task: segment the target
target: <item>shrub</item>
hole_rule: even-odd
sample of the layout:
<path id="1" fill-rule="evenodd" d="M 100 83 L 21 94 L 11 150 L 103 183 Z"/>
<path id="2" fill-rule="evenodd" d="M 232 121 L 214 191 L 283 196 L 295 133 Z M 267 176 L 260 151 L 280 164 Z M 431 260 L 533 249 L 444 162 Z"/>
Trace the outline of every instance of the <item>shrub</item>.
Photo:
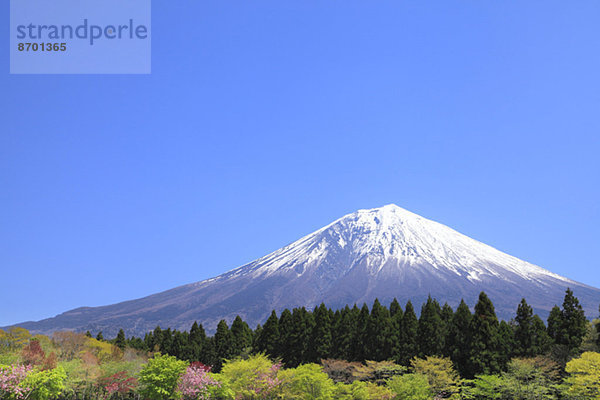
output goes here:
<path id="1" fill-rule="evenodd" d="M 179 392 L 185 400 L 206 400 L 214 397 L 210 395 L 217 387 L 221 387 L 221 384 L 208 374 L 211 368 L 200 363 L 194 363 L 189 366 L 180 380 L 178 387 Z"/>
<path id="2" fill-rule="evenodd" d="M 256 399 L 265 400 L 278 398 L 281 382 L 277 377 L 278 372 L 281 367 L 280 363 L 273 363 L 263 354 L 258 354 L 245 359 L 227 360 L 223 366 L 220 374 L 215 374 L 216 379 L 219 381 L 235 394 L 235 399 L 246 400 L 252 400 Z"/>
<path id="3" fill-rule="evenodd" d="M 149 360 L 139 373 L 139 381 L 141 385 L 140 392 L 143 396 L 149 399 L 156 400 L 169 399 L 175 397 L 178 382 L 181 376 L 187 368 L 187 363 L 172 356 L 164 355 L 159 355 Z"/>
<path id="4" fill-rule="evenodd" d="M 565 380 L 565 393 L 576 398 L 587 399 L 596 399 L 600 398 L 600 354 L 593 352 L 584 352 L 579 358 L 569 361 L 566 366 L 566 372 L 570 374 Z"/>
<path id="5" fill-rule="evenodd" d="M 281 379 L 283 391 L 283 398 L 291 400 L 329 400 L 333 398 L 335 388 L 334 384 L 322 370 L 321 366 L 314 364 L 305 364 L 296 368 L 280 371 L 279 378 Z"/>
<path id="6" fill-rule="evenodd" d="M 66 373 L 62 367 L 58 367 L 50 370 L 34 371 L 28 374 L 25 379 L 21 382 L 20 386 L 27 388 L 31 391 L 26 398 L 36 400 L 45 400 L 57 398 L 62 392 L 65 386 Z"/>
<path id="7" fill-rule="evenodd" d="M 388 381 L 388 388 L 396 395 L 395 399 L 402 400 L 429 400 L 432 396 L 432 391 L 427 378 L 425 375 L 417 374 L 404 374 L 406 375 L 396 376 Z"/>
<path id="8" fill-rule="evenodd" d="M 18 366 L 6 366 L 0 365 L 0 397 L 1 399 L 12 397 L 19 399 L 25 398 L 30 391 L 30 388 L 23 386 L 22 383 L 30 372 L 32 371 L 32 366 L 16 365 Z"/>

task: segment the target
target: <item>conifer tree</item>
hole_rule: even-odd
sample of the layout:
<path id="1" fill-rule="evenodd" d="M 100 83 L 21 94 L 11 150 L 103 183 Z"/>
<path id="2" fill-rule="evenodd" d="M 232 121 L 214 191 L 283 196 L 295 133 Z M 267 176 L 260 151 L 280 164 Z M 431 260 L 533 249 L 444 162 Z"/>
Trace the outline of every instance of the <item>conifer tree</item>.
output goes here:
<path id="1" fill-rule="evenodd" d="M 421 314 L 419 319 L 417 335 L 417 341 L 420 359 L 428 356 L 441 355 L 444 344 L 444 330 L 440 313 L 441 311 L 438 303 L 429 296 L 427 301 L 422 307 Z"/>
<path id="2" fill-rule="evenodd" d="M 471 325 L 472 315 L 468 306 L 462 299 L 454 314 L 448 330 L 445 343 L 446 351 L 459 372 L 463 376 L 467 376 L 468 372 L 468 363 L 471 350 Z"/>
<path id="3" fill-rule="evenodd" d="M 481 292 L 479 296 L 478 302 L 475 307 L 475 311 L 471 321 L 471 351 L 469 359 L 468 376 L 473 376 L 477 374 L 493 374 L 499 372 L 501 367 L 500 363 L 498 350 L 499 338 L 499 325 L 493 304 L 485 293 Z"/>
<path id="4" fill-rule="evenodd" d="M 291 353 L 293 350 L 291 345 L 291 341 L 292 331 L 293 327 L 292 314 L 290 310 L 286 308 L 282 312 L 279 319 L 279 342 L 280 356 L 282 360 L 286 365 L 291 358 Z"/>
<path id="5" fill-rule="evenodd" d="M 290 354 L 286 363 L 286 366 L 291 367 L 296 367 L 302 363 L 307 362 L 310 336 L 312 329 L 312 323 L 311 314 L 307 312 L 303 306 L 302 308 L 295 308 L 292 312 L 292 328 L 289 340 L 291 348 L 290 350 Z"/>
<path id="6" fill-rule="evenodd" d="M 87 332 L 86 330 L 85 336 L 89 338 L 92 338 L 92 335 L 89 330 Z"/>
<path id="7" fill-rule="evenodd" d="M 121 328 L 118 333 L 114 341 L 114 344 L 119 348 L 122 350 L 124 350 L 126 346 L 126 339 L 125 334 L 122 328 Z"/>
<path id="8" fill-rule="evenodd" d="M 578 300 L 570 289 L 567 289 L 564 299 L 561 315 L 561 319 L 562 325 L 557 338 L 557 343 L 564 345 L 572 352 L 577 351 L 581 345 L 587 332 L 587 321 L 583 310 Z"/>
<path id="9" fill-rule="evenodd" d="M 522 357 L 530 357 L 534 355 L 533 342 L 533 311 L 524 298 L 523 298 L 518 306 L 515 321 L 516 324 L 515 329 L 515 354 Z"/>
<path id="10" fill-rule="evenodd" d="M 505 370 L 508 363 L 511 359 L 514 354 L 515 347 L 516 343 L 515 344 L 514 330 L 512 326 L 505 321 L 501 321 L 499 324 L 498 333 L 498 340 L 496 352 L 497 352 L 498 360 L 499 370 Z"/>
<path id="11" fill-rule="evenodd" d="M 388 358 L 390 353 L 390 344 L 391 322 L 389 312 L 385 307 L 381 305 L 378 299 L 375 299 L 367 326 L 366 344 L 368 358 L 375 361 L 382 361 Z"/>
<path id="12" fill-rule="evenodd" d="M 251 347 L 253 338 L 252 335 L 252 331 L 249 327 L 247 323 L 243 321 L 239 314 L 234 320 L 232 324 L 230 329 L 232 336 L 233 346 L 232 355 L 237 356 L 241 354 L 246 349 Z"/>
<path id="13" fill-rule="evenodd" d="M 550 347 L 550 343 L 551 339 L 548 335 L 546 327 L 543 321 L 538 315 L 534 315 L 532 321 L 532 355 L 539 355 L 547 353 Z"/>
<path id="14" fill-rule="evenodd" d="M 396 359 L 398 363 L 407 366 L 412 358 L 417 355 L 418 351 L 417 343 L 418 321 L 411 301 L 409 300 L 406 305 L 402 321 L 401 330 L 400 351 Z"/>
<path id="15" fill-rule="evenodd" d="M 369 307 L 364 302 L 357 317 L 357 321 L 353 329 L 352 357 L 352 361 L 365 361 L 369 355 L 365 346 L 368 340 L 368 336 L 367 327 L 370 317 Z"/>
<path id="16" fill-rule="evenodd" d="M 101 332 L 100 330 L 96 336 L 96 340 L 101 341 L 105 340 L 104 339 L 102 334 L 102 330 Z"/>
<path id="17" fill-rule="evenodd" d="M 554 343 L 557 343 L 563 323 L 562 320 L 562 313 L 559 307 L 556 304 L 551 310 L 547 322 L 547 333 Z"/>
<path id="18" fill-rule="evenodd" d="M 206 333 L 201 323 L 200 325 L 196 322 L 194 322 L 190 330 L 188 344 L 188 348 L 187 352 L 189 361 L 201 361 L 201 356 L 205 346 L 206 342 Z"/>
<path id="19" fill-rule="evenodd" d="M 325 359 L 329 357 L 331 351 L 332 341 L 332 332 L 331 320 L 329 311 L 325 305 L 322 302 L 319 307 L 315 307 L 313 314 L 314 320 L 314 325 L 312 333 L 312 341 L 310 360 L 313 362 L 318 362 L 322 359 Z"/>
<path id="20" fill-rule="evenodd" d="M 215 368 L 220 370 L 224 359 L 228 359 L 232 357 L 233 349 L 233 338 L 228 326 L 225 320 L 222 320 L 218 323 L 216 332 L 213 338 L 216 358 Z"/>
<path id="21" fill-rule="evenodd" d="M 404 315 L 404 313 L 399 303 L 395 297 L 390 305 L 391 328 L 390 339 L 390 354 L 393 359 L 398 359 L 401 352 L 402 330 L 402 322 Z"/>
<path id="22" fill-rule="evenodd" d="M 452 323 L 453 315 L 454 317 L 454 312 L 451 306 L 446 302 L 442 308 L 440 316 L 442 321 L 442 325 L 443 329 L 442 336 L 444 344 L 442 351 L 442 354 L 446 357 L 450 357 L 450 352 L 449 348 L 446 344 L 446 339 Z"/>
<path id="23" fill-rule="evenodd" d="M 274 309 L 270 316 L 265 323 L 258 339 L 258 350 L 265 353 L 271 357 L 275 358 L 280 356 L 279 347 L 280 340 L 279 325 L 279 320 Z"/>
<path id="24" fill-rule="evenodd" d="M 339 322 L 335 328 L 334 342 L 334 346 L 336 350 L 336 357 L 340 359 L 350 360 L 351 358 L 352 335 L 355 323 L 351 309 L 346 305 L 340 312 Z"/>

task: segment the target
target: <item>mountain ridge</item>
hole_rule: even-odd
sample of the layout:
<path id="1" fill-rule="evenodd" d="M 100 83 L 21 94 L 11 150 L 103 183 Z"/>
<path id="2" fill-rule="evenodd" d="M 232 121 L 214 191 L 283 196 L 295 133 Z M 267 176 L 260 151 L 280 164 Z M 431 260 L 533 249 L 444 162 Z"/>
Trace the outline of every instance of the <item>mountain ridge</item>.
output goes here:
<path id="1" fill-rule="evenodd" d="M 122 326 L 128 334 L 142 334 L 158 325 L 187 330 L 196 319 L 212 332 L 220 319 L 232 320 L 238 314 L 251 324 L 263 323 L 272 309 L 280 310 L 298 306 L 313 307 L 323 302 L 333 308 L 364 302 L 369 304 L 376 298 L 388 303 L 394 297 L 403 302 L 411 299 L 416 306 L 430 295 L 455 307 L 462 297 L 472 306 L 480 291 L 486 291 L 496 306 L 499 315 L 507 319 L 512 317 L 521 297 L 525 297 L 539 314 L 545 315 L 554 304 L 560 304 L 565 288 L 571 287 L 589 313 L 595 310 L 600 302 L 600 290 L 571 280 L 519 259 L 460 233 L 451 228 L 413 213 L 395 205 L 390 204 L 379 208 L 359 210 L 339 218 L 327 225 L 275 251 L 216 277 L 178 287 L 141 298 L 101 307 L 80 307 L 41 321 L 16 324 L 38 333 L 49 333 L 54 330 L 104 331 L 110 335 Z"/>

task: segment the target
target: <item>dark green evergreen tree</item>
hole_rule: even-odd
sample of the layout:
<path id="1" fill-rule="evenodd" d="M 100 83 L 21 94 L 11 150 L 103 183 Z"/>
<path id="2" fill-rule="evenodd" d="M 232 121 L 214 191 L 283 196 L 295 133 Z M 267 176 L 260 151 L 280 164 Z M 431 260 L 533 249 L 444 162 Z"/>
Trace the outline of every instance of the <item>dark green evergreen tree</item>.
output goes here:
<path id="1" fill-rule="evenodd" d="M 375 361 L 382 361 L 388 359 L 390 355 L 390 350 L 391 344 L 390 340 L 391 328 L 391 321 L 389 312 L 387 308 L 381 305 L 378 299 L 375 299 L 366 328 L 367 333 L 366 338 L 367 340 L 365 344 L 368 358 Z"/>
<path id="2" fill-rule="evenodd" d="M 320 362 L 321 359 L 329 358 L 332 344 L 332 333 L 331 316 L 326 306 L 322 302 L 321 305 L 315 308 L 313 313 L 314 321 L 314 325 L 312 333 L 312 345 L 310 348 L 310 360 L 313 362 Z"/>
<path id="3" fill-rule="evenodd" d="M 441 311 L 438 303 L 429 296 L 427 301 L 422 307 L 421 314 L 419 319 L 417 335 L 417 341 L 419 353 L 419 357 L 424 358 L 427 356 L 440 355 L 442 354 L 444 343 L 444 329 L 440 313 Z"/>
<path id="4" fill-rule="evenodd" d="M 104 339 L 102 334 L 102 330 L 101 332 L 100 330 L 96 336 L 96 340 L 101 341 L 105 340 Z"/>
<path id="5" fill-rule="evenodd" d="M 369 307 L 364 303 L 357 316 L 356 323 L 353 328 L 352 341 L 352 359 L 349 361 L 365 361 L 369 356 L 365 345 L 368 340 L 368 335 L 367 328 L 370 317 Z"/>
<path id="6" fill-rule="evenodd" d="M 446 339 L 452 323 L 453 315 L 454 317 L 454 312 L 451 306 L 447 303 L 445 303 L 441 311 L 440 318 L 441 316 L 443 330 L 442 335 L 444 345 L 442 349 L 442 355 L 446 357 L 450 357 L 450 353 L 449 348 L 446 344 Z"/>
<path id="7" fill-rule="evenodd" d="M 535 351 L 533 347 L 533 311 L 524 298 L 523 298 L 518 306 L 515 321 L 516 325 L 514 334 L 515 340 L 515 355 L 523 357 L 530 357 L 534 355 Z"/>
<path id="8" fill-rule="evenodd" d="M 513 357 L 516 344 L 514 334 L 514 328 L 510 324 L 505 321 L 501 321 L 499 325 L 498 332 L 498 339 L 497 350 L 498 358 L 499 370 L 505 370 L 509 361 Z"/>
<path id="9" fill-rule="evenodd" d="M 409 300 L 406 305 L 402 321 L 401 330 L 400 351 L 395 360 L 400 364 L 405 365 L 409 365 L 411 359 L 418 354 L 417 338 L 418 328 L 419 324 L 411 301 Z"/>
<path id="10" fill-rule="evenodd" d="M 89 338 L 92 338 L 92 335 L 89 330 L 87 332 L 86 330 L 85 336 Z"/>
<path id="11" fill-rule="evenodd" d="M 468 306 L 462 299 L 454 314 L 451 322 L 449 326 L 445 342 L 445 353 L 447 353 L 462 376 L 467 376 L 468 372 L 468 363 L 471 352 L 471 325 L 472 315 Z"/>
<path id="12" fill-rule="evenodd" d="M 402 324 L 404 313 L 399 303 L 395 297 L 390 305 L 391 328 L 390 339 L 390 357 L 395 360 L 399 359 L 401 351 L 402 339 Z"/>
<path id="13" fill-rule="evenodd" d="M 350 360 L 351 358 L 352 334 L 355 324 L 352 311 L 347 305 L 340 312 L 339 321 L 335 328 L 334 343 L 334 347 L 336 351 L 335 357 L 346 360 Z"/>
<path id="14" fill-rule="evenodd" d="M 568 288 L 565 295 L 561 315 L 562 313 L 562 325 L 556 340 L 557 343 L 564 345 L 572 352 L 578 351 L 587 332 L 587 320 L 578 299 L 572 294 L 574 293 Z"/>
<path id="15" fill-rule="evenodd" d="M 288 365 L 289 361 L 294 358 L 292 354 L 293 350 L 292 342 L 293 320 L 292 312 L 288 309 L 284 309 L 280 316 L 279 323 L 280 342 L 279 345 L 280 352 L 280 356 L 285 365 Z"/>
<path id="16" fill-rule="evenodd" d="M 534 315 L 532 319 L 532 355 L 540 355 L 545 354 L 549 351 L 551 339 L 548 335 L 546 328 L 543 321 L 538 315 Z"/>
<path id="17" fill-rule="evenodd" d="M 274 309 L 270 316 L 265 323 L 260 334 L 257 345 L 259 351 L 264 352 L 271 357 L 275 358 L 280 356 L 279 345 L 280 341 L 279 324 L 279 320 Z"/>
<path id="18" fill-rule="evenodd" d="M 230 330 L 232 335 L 233 345 L 233 356 L 237 356 L 241 354 L 245 351 L 249 351 L 252 345 L 253 335 L 251 330 L 246 322 L 245 323 L 239 315 L 234 319 Z"/>
<path id="19" fill-rule="evenodd" d="M 499 324 L 493 304 L 485 293 L 481 292 L 478 302 L 475 307 L 475 311 L 471 321 L 471 351 L 469 359 L 468 378 L 478 374 L 494 374 L 500 372 L 501 368 L 498 349 L 499 341 Z"/>
<path id="20" fill-rule="evenodd" d="M 562 313 L 559 307 L 556 304 L 551 310 L 547 322 L 547 332 L 550 338 L 552 339 L 553 343 L 557 343 L 563 322 L 562 319 Z"/>
<path id="21" fill-rule="evenodd" d="M 214 346 L 215 350 L 216 360 L 214 367 L 217 371 L 221 369 L 223 361 L 232 357 L 234 348 L 233 337 L 225 320 L 222 320 L 218 323 L 216 332 L 213 338 Z"/>
<path id="22" fill-rule="evenodd" d="M 114 340 L 114 344 L 119 348 L 122 350 L 124 350 L 126 346 L 127 341 L 123 329 L 120 329 L 115 339 Z"/>
<path id="23" fill-rule="evenodd" d="M 205 351 L 206 341 L 207 340 L 206 333 L 202 325 L 194 322 L 190 330 L 189 335 L 187 355 L 187 359 L 190 361 L 201 361 L 203 352 Z"/>
<path id="24" fill-rule="evenodd" d="M 308 313 L 304 307 L 296 308 L 292 311 L 292 328 L 289 339 L 291 348 L 290 351 L 289 359 L 286 363 L 286 366 L 291 367 L 295 367 L 303 363 L 308 362 L 309 355 L 308 354 L 310 343 L 310 337 L 313 326 L 312 314 Z"/>

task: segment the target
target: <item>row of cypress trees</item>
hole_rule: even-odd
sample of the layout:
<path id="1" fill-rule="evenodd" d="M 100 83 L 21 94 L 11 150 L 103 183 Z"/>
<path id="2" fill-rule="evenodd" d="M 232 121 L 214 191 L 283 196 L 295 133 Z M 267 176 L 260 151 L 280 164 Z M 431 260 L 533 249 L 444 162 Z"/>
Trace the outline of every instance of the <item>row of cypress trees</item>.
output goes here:
<path id="1" fill-rule="evenodd" d="M 207 336 L 201 324 L 194 323 L 189 332 L 157 328 L 142 339 L 133 337 L 125 342 L 129 346 L 150 351 L 160 351 L 180 358 L 212 365 L 218 371 L 223 361 L 245 353 L 264 352 L 274 358 L 279 358 L 289 367 L 328 358 L 344 359 L 348 361 L 389 360 L 405 365 L 415 356 L 422 357 L 433 355 L 450 357 L 463 377 L 470 377 L 481 373 L 492 374 L 503 370 L 510 359 L 515 356 L 529 357 L 547 353 L 551 349 L 559 348 L 567 355 L 577 351 L 586 333 L 587 321 L 581 306 L 571 290 L 567 290 L 562 307 L 555 306 L 550 313 L 547 327 L 523 298 L 517 309 L 515 318 L 509 322 L 498 320 L 493 304 L 485 293 L 481 293 L 473 313 L 463 300 L 455 311 L 447 303 L 442 306 L 430 296 L 422 307 L 418 318 L 410 300 L 403 308 L 395 298 L 387 308 L 376 299 L 370 310 L 366 303 L 360 308 L 356 305 L 334 311 L 322 304 L 310 312 L 303 307 L 290 310 L 286 309 L 278 316 L 274 310 L 263 326 L 259 326 L 253 331 L 238 315 L 229 328 L 225 320 L 220 321 L 213 337 Z M 122 345 L 124 337 L 121 332 L 115 341 Z"/>

